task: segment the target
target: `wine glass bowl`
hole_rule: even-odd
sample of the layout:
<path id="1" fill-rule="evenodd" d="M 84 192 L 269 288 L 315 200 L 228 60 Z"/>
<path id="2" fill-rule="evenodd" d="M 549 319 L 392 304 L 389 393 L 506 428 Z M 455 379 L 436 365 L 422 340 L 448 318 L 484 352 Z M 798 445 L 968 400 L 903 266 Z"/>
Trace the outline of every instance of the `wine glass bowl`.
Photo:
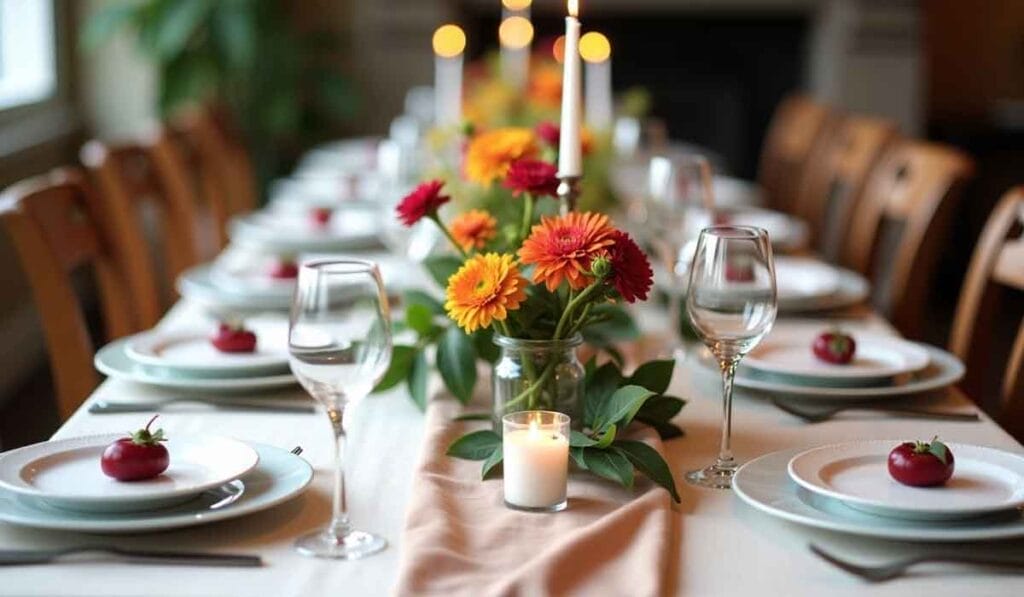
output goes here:
<path id="1" fill-rule="evenodd" d="M 297 550 L 305 555 L 345 559 L 356 559 L 379 551 L 387 545 L 385 539 L 352 528 L 347 515 L 342 462 L 346 442 L 348 409 L 368 395 L 387 370 L 391 360 L 392 345 L 388 302 L 377 266 L 372 262 L 346 259 L 312 261 L 301 265 L 291 311 L 289 329 L 289 363 L 294 374 L 302 386 L 325 410 L 331 425 L 335 442 L 335 475 L 331 523 L 324 529 L 302 537 L 296 543 Z"/>
<path id="2" fill-rule="evenodd" d="M 731 488 L 731 477 L 737 466 L 730 449 L 732 392 L 735 370 L 742 357 L 752 350 L 771 329 L 777 314 L 777 292 L 772 251 L 767 232 L 760 228 L 724 225 L 706 228 L 701 232 L 691 264 L 686 308 L 694 330 L 717 360 L 723 377 L 723 428 L 719 455 L 714 464 L 686 475 L 691 484 L 716 488 Z"/>

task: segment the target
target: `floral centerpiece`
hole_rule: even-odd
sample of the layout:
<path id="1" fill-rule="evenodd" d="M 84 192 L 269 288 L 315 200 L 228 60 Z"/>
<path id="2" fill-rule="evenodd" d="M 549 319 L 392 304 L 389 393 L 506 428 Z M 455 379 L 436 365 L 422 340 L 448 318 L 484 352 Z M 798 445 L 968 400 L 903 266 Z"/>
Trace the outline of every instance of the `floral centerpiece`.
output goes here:
<path id="1" fill-rule="evenodd" d="M 498 199 L 495 211 L 473 207 L 446 218 L 441 215 L 451 198 L 444 180 L 425 181 L 398 203 L 397 216 L 405 226 L 432 221 L 450 242 L 451 253 L 429 258 L 425 265 L 444 290 L 443 302 L 422 291 L 406 294 L 404 326 L 415 333 L 416 343 L 395 346 L 392 366 L 378 388 L 387 389 L 405 380 L 416 403 L 425 407 L 430 353 L 449 393 L 467 405 L 477 384 L 477 364 L 481 361 L 492 364 L 492 412 L 464 416 L 499 421 L 503 414 L 520 410 L 545 409 L 568 413 L 575 423 L 570 442 L 572 458 L 579 467 L 630 487 L 636 470 L 666 488 L 678 500 L 671 472 L 657 451 L 640 441 L 621 437 L 625 428 L 635 421 L 653 426 L 664 439 L 682 434 L 670 421 L 684 405 L 681 399 L 665 395 L 675 363 L 671 360 L 647 362 L 626 376 L 614 342 L 635 337 L 638 331 L 622 305 L 648 299 L 653 275 L 648 258 L 629 235 L 614 226 L 607 215 L 591 211 L 559 213 L 556 172 L 537 132 L 528 128 L 508 127 L 478 131 L 467 140 L 462 167 L 465 183 Z M 449 455 L 483 461 L 484 477 L 502 460 L 500 434 L 490 429 L 467 434 L 452 444 Z M 600 367 L 595 356 L 582 365 L 577 356 L 584 342 L 589 350 L 610 355 Z"/>

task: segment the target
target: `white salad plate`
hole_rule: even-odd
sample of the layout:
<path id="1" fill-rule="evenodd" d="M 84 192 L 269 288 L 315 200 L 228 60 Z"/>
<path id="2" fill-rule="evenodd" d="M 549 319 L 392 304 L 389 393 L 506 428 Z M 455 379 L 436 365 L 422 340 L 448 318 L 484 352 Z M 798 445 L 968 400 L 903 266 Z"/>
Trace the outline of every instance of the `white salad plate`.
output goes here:
<path id="1" fill-rule="evenodd" d="M 151 367 L 138 364 L 127 355 L 126 348 L 132 337 L 128 337 L 113 341 L 99 350 L 94 359 L 94 365 L 100 372 L 112 378 L 165 388 L 171 388 L 183 391 L 235 393 L 286 387 L 298 383 L 291 372 L 259 376 L 249 375 L 230 377 L 203 377 L 158 367 Z"/>
<path id="2" fill-rule="evenodd" d="M 742 361 L 735 378 L 735 385 L 740 388 L 771 394 L 826 400 L 866 400 L 899 397 L 944 389 L 958 382 L 966 372 L 963 363 L 954 355 L 938 348 L 918 343 L 928 354 L 929 363 L 925 368 L 910 375 L 909 379 L 896 381 L 885 385 L 857 386 L 829 386 L 809 380 L 765 374 L 744 366 Z M 719 375 L 718 366 L 706 348 L 701 348 L 697 358 L 697 364 L 709 374 Z"/>
<path id="3" fill-rule="evenodd" d="M 267 251 L 287 253 L 346 251 L 376 247 L 380 233 L 379 214 L 374 209 L 348 209 L 335 213 L 327 226 L 322 228 L 313 224 L 307 212 L 292 210 L 264 210 L 236 217 L 231 222 L 230 235 L 233 242 Z"/>
<path id="4" fill-rule="evenodd" d="M 287 321 L 264 319 L 258 321 L 254 318 L 246 320 L 245 326 L 257 335 L 256 349 L 250 353 L 232 353 L 219 351 L 209 339 L 215 330 L 205 331 L 193 330 L 165 331 L 157 329 L 132 336 L 126 340 L 125 353 L 130 359 L 143 366 L 165 369 L 187 375 L 212 377 L 216 376 L 225 377 L 244 375 L 274 374 L 288 372 Z"/>
<path id="5" fill-rule="evenodd" d="M 101 456 L 108 445 L 127 436 L 123 434 L 106 434 L 42 442 L 0 454 L 0 488 L 19 495 L 36 499 L 61 508 L 94 512 L 120 512 L 148 510 L 169 506 L 191 499 L 203 492 L 243 476 L 257 465 L 260 457 L 253 448 L 240 441 L 220 436 L 176 436 L 163 443 L 169 453 L 169 465 L 165 472 L 152 479 L 127 482 L 118 481 L 105 475 L 101 468 Z"/>
<path id="6" fill-rule="evenodd" d="M 888 472 L 887 463 L 889 452 L 906 440 L 872 440 L 840 443 L 812 449 L 795 456 L 788 464 L 789 474 L 793 481 L 810 491 L 842 502 L 850 507 L 876 515 L 919 520 L 941 520 L 976 517 L 1018 508 L 1024 504 L 1024 457 L 992 448 L 956 443 L 947 444 L 954 457 L 954 474 L 944 485 L 936 487 L 911 487 L 894 480 Z"/>
<path id="7" fill-rule="evenodd" d="M 85 512 L 56 507 L 44 501 L 0 488 L 0 520 L 20 526 L 65 531 L 112 534 L 145 533 L 206 524 L 239 517 L 268 509 L 297 497 L 307 488 L 313 478 L 313 470 L 305 460 L 279 448 L 260 444 L 251 444 L 258 455 L 258 464 L 242 478 L 205 491 L 187 502 L 161 509 L 132 512 Z"/>
<path id="8" fill-rule="evenodd" d="M 274 278 L 269 273 L 275 259 L 271 256 L 260 256 L 262 257 L 244 260 L 232 259 L 218 259 L 211 268 L 209 274 L 212 283 L 227 292 L 248 295 L 258 295 L 284 297 L 290 299 L 294 291 L 296 284 L 296 278 Z"/>
<path id="9" fill-rule="evenodd" d="M 807 490 L 792 481 L 787 472 L 788 462 L 804 449 L 791 449 L 764 455 L 741 466 L 734 476 L 732 482 L 733 491 L 738 498 L 757 510 L 777 518 L 809 527 L 866 537 L 917 542 L 967 542 L 1000 540 L 1024 537 L 1024 513 L 1015 510 L 977 518 L 937 521 L 927 521 L 877 516 L 851 508 L 839 501 Z"/>
<path id="10" fill-rule="evenodd" d="M 235 288 L 223 285 L 223 278 L 219 279 L 213 272 L 215 265 L 203 264 L 186 270 L 179 276 L 176 286 L 181 296 L 210 308 L 231 312 L 264 311 L 273 311 L 288 310 L 291 300 L 291 292 L 268 291 L 242 286 Z"/>
<path id="11" fill-rule="evenodd" d="M 743 364 L 750 368 L 772 374 L 793 376 L 811 380 L 853 380 L 876 381 L 918 371 L 926 367 L 929 362 L 929 353 L 920 345 L 889 335 L 851 332 L 856 346 L 852 361 L 846 364 L 834 364 L 823 361 L 815 356 L 812 350 L 813 341 L 823 331 L 801 326 L 775 328 L 743 359 Z"/>
<path id="12" fill-rule="evenodd" d="M 746 207 L 725 212 L 728 225 L 753 226 L 766 230 L 773 247 L 780 250 L 789 251 L 801 249 L 807 246 L 809 239 L 809 230 L 806 222 L 782 212 L 761 208 Z M 695 209 L 685 220 L 686 238 L 697 238 L 701 230 L 713 224 L 712 215 L 703 209 Z"/>

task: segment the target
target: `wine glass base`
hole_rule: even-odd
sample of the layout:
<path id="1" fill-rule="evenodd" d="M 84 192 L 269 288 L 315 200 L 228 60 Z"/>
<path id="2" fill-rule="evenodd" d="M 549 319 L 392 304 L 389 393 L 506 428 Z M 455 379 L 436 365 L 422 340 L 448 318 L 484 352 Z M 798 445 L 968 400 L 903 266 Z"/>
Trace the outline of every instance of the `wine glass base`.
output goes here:
<path id="1" fill-rule="evenodd" d="M 387 542 L 384 538 L 368 533 L 360 531 L 352 531 L 342 537 L 337 537 L 328 530 L 322 530 L 300 537 L 295 544 L 296 551 L 305 556 L 349 560 L 359 559 L 383 550 L 387 546 Z"/>
<path id="2" fill-rule="evenodd" d="M 708 488 L 719 489 L 731 489 L 732 478 L 737 468 L 735 464 L 724 465 L 720 464 L 715 464 L 704 468 L 689 472 L 685 476 L 686 481 L 692 485 Z"/>

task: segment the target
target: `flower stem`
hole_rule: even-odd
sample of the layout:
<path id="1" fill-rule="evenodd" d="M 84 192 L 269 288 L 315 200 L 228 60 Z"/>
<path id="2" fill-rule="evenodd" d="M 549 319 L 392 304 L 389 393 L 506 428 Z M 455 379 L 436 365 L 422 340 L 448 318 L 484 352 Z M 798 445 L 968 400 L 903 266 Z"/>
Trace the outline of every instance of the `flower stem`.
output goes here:
<path id="1" fill-rule="evenodd" d="M 521 244 L 526 238 L 529 233 L 533 218 L 534 199 L 530 193 L 524 193 L 524 202 L 523 219 L 519 236 L 519 244 Z"/>
<path id="2" fill-rule="evenodd" d="M 453 246 L 459 253 L 463 259 L 468 259 L 469 255 L 463 248 L 454 238 L 447 227 L 442 223 L 436 212 L 428 216 L 440 229 Z"/>
<path id="3" fill-rule="evenodd" d="M 602 286 L 602 278 L 597 278 L 591 285 L 586 288 L 578 295 L 571 299 L 562 314 L 558 322 L 553 339 L 557 340 L 563 338 L 563 332 L 571 319 L 574 312 L 579 304 L 586 302 L 595 291 Z"/>

